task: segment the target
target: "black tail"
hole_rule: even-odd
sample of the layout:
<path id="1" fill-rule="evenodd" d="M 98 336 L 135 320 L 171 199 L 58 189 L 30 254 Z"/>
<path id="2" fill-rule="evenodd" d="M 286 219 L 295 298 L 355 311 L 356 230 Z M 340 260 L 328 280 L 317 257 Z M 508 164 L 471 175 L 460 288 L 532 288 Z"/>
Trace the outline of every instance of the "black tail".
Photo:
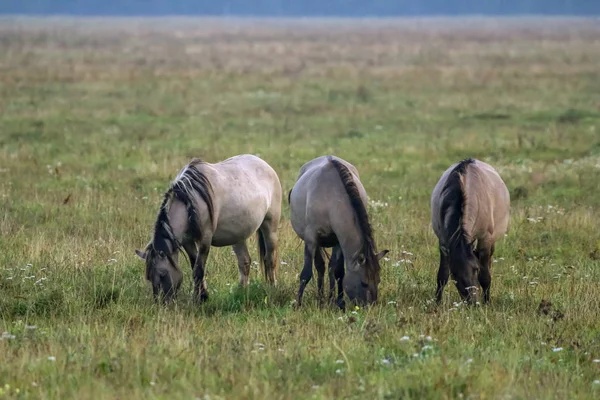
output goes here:
<path id="1" fill-rule="evenodd" d="M 267 268 L 265 264 L 266 254 L 267 251 L 265 238 L 263 233 L 260 228 L 257 232 L 257 238 L 259 254 L 260 263 L 262 266 L 265 277 L 267 277 Z M 272 251 L 271 258 L 270 262 L 272 263 L 273 273 L 277 272 L 279 260 L 278 259 L 278 251 L 276 245 Z"/>
<path id="2" fill-rule="evenodd" d="M 458 256 L 463 250 L 467 250 L 467 244 L 463 227 L 463 219 L 466 197 L 462 182 L 462 178 L 466 173 L 467 166 L 475 162 L 473 159 L 469 158 L 459 162 L 449 175 L 441 194 L 442 199 L 441 210 L 441 220 L 444 226 L 445 230 L 450 236 L 447 243 L 449 247 L 451 258 L 453 254 Z"/>
<path id="3" fill-rule="evenodd" d="M 257 240 L 259 249 L 259 253 L 260 263 L 263 267 L 263 271 L 264 269 L 264 262 L 266 254 L 266 246 L 263 234 L 260 229 L 258 230 L 257 231 Z"/>
<path id="4" fill-rule="evenodd" d="M 348 195 L 353 209 L 356 215 L 358 224 L 363 236 L 363 251 L 366 261 L 367 273 L 379 273 L 379 263 L 376 257 L 376 249 L 371 226 L 369 220 L 368 214 L 360 196 L 360 193 L 349 169 L 343 164 L 329 155 L 328 160 L 335 168 L 343 184 Z"/>

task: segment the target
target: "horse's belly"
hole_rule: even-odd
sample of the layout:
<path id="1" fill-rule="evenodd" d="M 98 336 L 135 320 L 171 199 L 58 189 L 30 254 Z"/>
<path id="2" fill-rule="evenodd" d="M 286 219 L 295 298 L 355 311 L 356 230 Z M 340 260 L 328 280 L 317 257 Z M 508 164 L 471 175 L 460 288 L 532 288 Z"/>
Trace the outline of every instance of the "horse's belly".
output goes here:
<path id="1" fill-rule="evenodd" d="M 218 219 L 217 226 L 212 239 L 212 245 L 216 247 L 233 245 L 247 239 L 258 230 L 265 217 L 266 211 L 257 213 L 250 209 L 246 209 L 221 217 Z"/>

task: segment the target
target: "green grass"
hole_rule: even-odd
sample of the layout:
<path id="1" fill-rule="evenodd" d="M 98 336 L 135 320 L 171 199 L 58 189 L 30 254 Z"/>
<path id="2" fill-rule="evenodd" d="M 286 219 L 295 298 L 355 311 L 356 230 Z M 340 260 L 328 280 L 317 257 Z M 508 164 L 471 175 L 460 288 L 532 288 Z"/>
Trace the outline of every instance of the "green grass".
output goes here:
<path id="1" fill-rule="evenodd" d="M 595 41 L 600 31 L 592 20 L 471 20 L 469 29 L 449 20 L 396 20 L 350 23 L 290 21 L 287 28 L 279 23 L 183 19 L 157 20 L 70 20 L 2 19 L 0 25 L 0 329 L 6 333 L 0 343 L 0 398 L 118 398 L 289 399 L 296 398 L 451 399 L 598 398 L 600 389 L 600 315 L 600 50 Z M 268 288 L 254 265 L 249 289 L 239 288 L 236 262 L 230 248 L 212 248 L 208 264 L 209 302 L 199 307 L 191 303 L 191 268 L 184 262 L 185 284 L 174 305 L 155 306 L 142 264 L 133 251 L 148 242 L 162 193 L 180 168 L 194 156 L 213 162 L 241 153 L 258 154 L 277 170 L 285 193 L 292 187 L 301 164 L 322 154 L 334 154 L 354 163 L 374 204 L 369 210 L 379 248 L 392 250 L 383 266 L 379 305 L 345 314 L 329 307 L 319 308 L 314 281 L 308 286 L 302 310 L 292 308 L 303 258 L 302 244 L 290 227 L 286 202 L 280 228 L 280 264 L 277 288 Z M 454 287 L 447 287 L 443 306 L 432 305 L 439 256 L 429 218 L 429 196 L 440 175 L 453 161 L 474 156 L 495 165 L 512 194 L 511 226 L 507 237 L 496 246 L 491 305 L 465 310 Z M 255 238 L 251 238 L 251 256 L 257 259 Z"/>

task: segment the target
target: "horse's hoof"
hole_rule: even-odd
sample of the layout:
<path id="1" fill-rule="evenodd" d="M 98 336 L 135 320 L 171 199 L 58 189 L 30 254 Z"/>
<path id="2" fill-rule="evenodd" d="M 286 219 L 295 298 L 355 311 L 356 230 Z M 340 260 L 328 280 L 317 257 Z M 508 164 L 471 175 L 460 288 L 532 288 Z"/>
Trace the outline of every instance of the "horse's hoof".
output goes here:
<path id="1" fill-rule="evenodd" d="M 194 296 L 195 301 L 197 304 L 201 304 L 209 300 L 209 296 L 207 292 L 201 292 L 199 296 L 197 295 Z"/>
<path id="2" fill-rule="evenodd" d="M 340 309 L 343 312 L 345 312 L 346 306 L 345 301 L 343 300 L 338 300 L 337 299 L 336 304 Z"/>

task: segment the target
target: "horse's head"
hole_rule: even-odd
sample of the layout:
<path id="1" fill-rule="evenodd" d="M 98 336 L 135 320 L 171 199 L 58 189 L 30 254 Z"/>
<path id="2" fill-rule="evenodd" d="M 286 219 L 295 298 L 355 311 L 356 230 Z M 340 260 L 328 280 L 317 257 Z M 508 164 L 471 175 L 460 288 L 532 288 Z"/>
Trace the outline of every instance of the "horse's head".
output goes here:
<path id="1" fill-rule="evenodd" d="M 183 275 L 178 266 L 178 247 L 169 241 L 164 241 L 160 246 L 156 246 L 151 242 L 143 252 L 136 249 L 136 253 L 141 259 L 145 260 L 146 266 L 146 279 L 152 284 L 155 301 L 157 301 L 161 289 L 164 295 L 164 301 L 170 300 L 177 293 L 182 281 Z"/>
<path id="2" fill-rule="evenodd" d="M 463 301 L 465 301 L 469 304 L 475 304 L 478 300 L 478 291 L 479 287 L 478 278 L 480 266 L 477 254 L 470 248 L 467 247 L 470 245 L 463 245 L 461 251 L 459 251 L 450 258 L 450 268 L 458 291 Z"/>
<path id="3" fill-rule="evenodd" d="M 349 264 L 344 276 L 343 282 L 344 290 L 350 301 L 360 305 L 370 304 L 376 302 L 378 297 L 378 286 L 380 281 L 379 266 L 379 262 L 390 250 L 385 250 L 371 257 L 371 260 L 367 259 L 361 252 Z"/>

